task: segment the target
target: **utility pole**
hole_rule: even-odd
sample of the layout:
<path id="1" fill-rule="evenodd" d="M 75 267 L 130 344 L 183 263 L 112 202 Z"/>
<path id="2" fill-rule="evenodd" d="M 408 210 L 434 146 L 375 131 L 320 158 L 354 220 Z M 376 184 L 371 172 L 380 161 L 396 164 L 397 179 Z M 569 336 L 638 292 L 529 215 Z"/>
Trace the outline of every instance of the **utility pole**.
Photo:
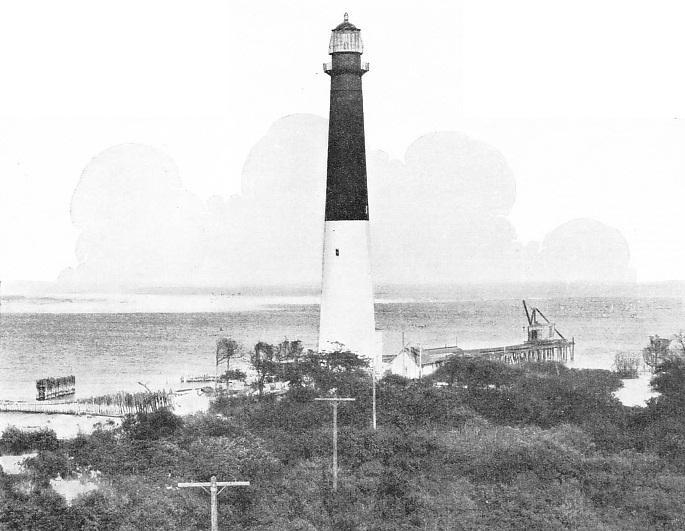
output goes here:
<path id="1" fill-rule="evenodd" d="M 177 483 L 179 488 L 198 487 L 202 488 L 205 492 L 209 492 L 211 496 L 211 531 L 218 531 L 217 497 L 227 486 L 249 486 L 251 482 L 247 481 L 219 482 L 216 481 L 216 476 L 212 476 L 210 482 Z M 208 486 L 210 490 L 206 491 Z M 222 486 L 221 490 L 217 489 Z"/>
<path id="2" fill-rule="evenodd" d="M 374 364 L 372 374 L 372 427 L 375 432 L 377 428 L 377 421 L 376 398 L 376 360 L 377 356 L 374 356 Z"/>
<path id="3" fill-rule="evenodd" d="M 333 490 L 337 491 L 337 472 L 338 474 L 337 465 L 337 407 L 339 402 L 344 401 L 355 401 L 355 398 L 345 398 L 334 397 L 330 398 L 314 398 L 315 401 L 329 401 L 333 407 L 333 471 L 332 469 L 333 477 Z"/>
<path id="4" fill-rule="evenodd" d="M 422 345 L 420 343 L 419 345 L 419 379 L 421 379 L 423 375 L 422 352 L 423 353 Z"/>
<path id="5" fill-rule="evenodd" d="M 402 376 L 407 376 L 407 371 L 405 353 L 406 349 L 405 338 L 405 333 L 406 332 L 402 331 L 402 348 L 401 352 L 402 358 Z"/>

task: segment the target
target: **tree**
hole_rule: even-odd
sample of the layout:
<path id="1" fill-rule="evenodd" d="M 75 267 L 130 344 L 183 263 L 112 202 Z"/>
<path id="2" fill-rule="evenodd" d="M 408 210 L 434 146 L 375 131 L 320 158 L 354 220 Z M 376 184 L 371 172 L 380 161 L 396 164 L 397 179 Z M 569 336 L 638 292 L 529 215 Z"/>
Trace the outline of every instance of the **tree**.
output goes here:
<path id="1" fill-rule="evenodd" d="M 349 351 L 324 352 L 318 353 L 310 350 L 293 360 L 287 360 L 279 366 L 279 379 L 289 382 L 288 396 L 296 401 L 307 402 L 314 396 L 334 390 L 341 396 L 355 396 L 369 386 L 368 361 Z"/>
<path id="2" fill-rule="evenodd" d="M 674 335 L 674 340 L 676 343 L 676 350 L 672 352 L 667 349 L 670 344 L 670 340 L 655 337 L 661 349 L 658 354 L 657 363 L 653 366 L 655 374 L 651 381 L 651 385 L 653 389 L 663 395 L 663 398 L 672 399 L 678 397 L 680 401 L 685 401 L 685 387 L 683 383 L 685 380 L 685 338 L 683 332 Z M 650 338 L 650 347 L 646 347 L 644 351 L 652 350 L 652 338 Z"/>
<path id="3" fill-rule="evenodd" d="M 279 350 L 272 345 L 261 341 L 255 345 L 250 357 L 250 362 L 257 375 L 255 382 L 253 384 L 258 389 L 260 399 L 262 399 L 264 387 L 268 379 L 277 375 L 279 367 L 278 359 L 277 355 Z"/>
<path id="4" fill-rule="evenodd" d="M 220 377 L 220 381 L 224 381 L 228 382 L 231 380 L 243 381 L 244 382 L 247 376 L 245 372 L 239 369 L 229 369 Z"/>
<path id="5" fill-rule="evenodd" d="M 287 361 L 297 362 L 302 358 L 304 350 L 304 346 L 300 340 L 290 341 L 287 338 L 277 346 L 276 356 L 280 362 Z"/>
<path id="6" fill-rule="evenodd" d="M 674 357 L 666 360 L 659 364 L 655 375 L 651 381 L 652 388 L 664 397 L 669 399 L 679 397 L 682 402 L 685 398 L 685 358 L 678 357 Z"/>
<path id="7" fill-rule="evenodd" d="M 231 358 L 240 356 L 242 353 L 242 348 L 238 342 L 231 338 L 226 338 L 224 337 L 217 340 L 216 347 L 216 359 L 217 373 L 219 363 L 225 360 L 227 364 L 226 369 L 226 380 L 228 380 L 229 367 Z"/>
<path id="8" fill-rule="evenodd" d="M 619 352 L 615 354 L 613 366 L 613 369 L 621 378 L 630 379 L 638 378 L 640 362 L 639 358 L 629 354 Z"/>
<path id="9" fill-rule="evenodd" d="M 643 349 L 643 359 L 646 364 L 651 367 L 652 372 L 657 372 L 660 364 L 668 358 L 670 341 L 665 338 L 661 338 L 657 335 L 653 336 L 650 336 L 650 344 Z"/>
<path id="10" fill-rule="evenodd" d="M 368 368 L 369 362 L 355 353 L 348 350 L 339 350 L 337 351 L 320 353 L 319 358 L 322 365 L 325 369 L 335 372 L 356 372 L 360 370 Z"/>
<path id="11" fill-rule="evenodd" d="M 678 334 L 674 334 L 674 338 L 676 353 L 677 356 L 681 357 L 685 357 L 685 333 L 681 330 Z"/>
<path id="12" fill-rule="evenodd" d="M 448 358 L 444 365 L 437 370 L 434 376 L 435 380 L 446 382 L 450 385 L 465 386 L 471 390 L 482 389 L 492 386 L 497 388 L 510 385 L 521 375 L 521 369 L 503 363 L 499 361 L 481 358 L 474 358 L 453 356 Z"/>

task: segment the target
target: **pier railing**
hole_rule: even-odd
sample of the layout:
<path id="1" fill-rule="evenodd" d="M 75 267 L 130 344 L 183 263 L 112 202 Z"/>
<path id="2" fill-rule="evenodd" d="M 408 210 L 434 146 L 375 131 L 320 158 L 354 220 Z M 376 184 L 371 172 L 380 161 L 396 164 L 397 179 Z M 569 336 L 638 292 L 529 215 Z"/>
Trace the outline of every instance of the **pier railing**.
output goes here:
<path id="1" fill-rule="evenodd" d="M 462 355 L 485 357 L 512 364 L 527 362 L 555 361 L 568 362 L 574 360 L 574 350 L 575 342 L 566 340 L 557 339 L 537 342 L 528 342 L 523 344 L 492 348 L 472 349 L 464 350 Z"/>
<path id="2" fill-rule="evenodd" d="M 462 349 L 456 346 L 446 347 L 427 348 L 422 350 L 422 368 L 425 374 L 432 372 L 443 364 L 452 356 L 463 356 L 483 358 L 499 361 L 510 364 L 515 364 L 529 362 L 556 361 L 565 363 L 574 361 L 574 353 L 575 343 L 574 339 L 569 340 L 563 339 L 554 339 L 528 342 L 516 345 L 471 349 Z"/>

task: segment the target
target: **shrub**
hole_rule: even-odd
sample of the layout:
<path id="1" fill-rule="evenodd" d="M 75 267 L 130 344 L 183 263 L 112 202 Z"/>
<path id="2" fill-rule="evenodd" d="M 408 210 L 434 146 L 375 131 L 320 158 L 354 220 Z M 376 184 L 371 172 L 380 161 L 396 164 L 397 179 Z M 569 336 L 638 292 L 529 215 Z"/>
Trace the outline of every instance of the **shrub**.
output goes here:
<path id="1" fill-rule="evenodd" d="M 67 453 L 62 450 L 56 451 L 41 451 L 36 457 L 25 460 L 25 466 L 39 478 L 39 481 L 47 482 L 51 479 L 58 477 L 67 478 L 73 471 L 73 465 Z"/>
<path id="2" fill-rule="evenodd" d="M 640 359 L 625 353 L 616 353 L 612 367 L 615 373 L 622 379 L 636 379 L 639 375 Z"/>
<path id="3" fill-rule="evenodd" d="M 437 381 L 444 381 L 451 385 L 467 386 L 469 389 L 506 386 L 514 382 L 522 373 L 521 367 L 511 366 L 498 361 L 481 358 L 460 357 L 456 356 L 447 360 L 443 366 L 439 368 L 433 377 Z"/>
<path id="4" fill-rule="evenodd" d="M 173 413 L 167 408 L 162 408 L 150 413 L 144 413 L 140 412 L 133 416 L 127 416 L 122 423 L 122 430 L 135 440 L 154 440 L 173 435 L 183 424 L 183 420 L 178 416 Z"/>
<path id="5" fill-rule="evenodd" d="M 42 429 L 38 431 L 23 431 L 11 425 L 5 430 L 0 438 L 0 450 L 4 454 L 16 455 L 31 451 L 53 451 L 59 448 L 59 442 L 53 429 Z"/>
<path id="6" fill-rule="evenodd" d="M 237 435 L 243 435 L 244 429 L 225 417 L 221 416 L 202 414 L 194 414 L 196 415 L 184 417 L 184 422 L 181 431 L 182 435 L 187 438 L 208 437 L 215 437 Z"/>

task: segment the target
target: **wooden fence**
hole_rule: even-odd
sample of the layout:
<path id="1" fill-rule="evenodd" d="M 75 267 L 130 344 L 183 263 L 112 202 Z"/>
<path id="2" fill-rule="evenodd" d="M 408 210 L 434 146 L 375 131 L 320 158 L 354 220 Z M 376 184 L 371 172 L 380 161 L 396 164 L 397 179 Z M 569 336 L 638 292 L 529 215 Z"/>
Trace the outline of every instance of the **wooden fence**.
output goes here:
<path id="1" fill-rule="evenodd" d="M 0 411 L 9 412 L 42 413 L 55 414 L 90 415 L 121 417 L 138 413 L 149 413 L 165 407 L 173 408 L 173 393 L 165 391 L 158 391 L 151 393 L 120 393 L 71 402 L 54 403 L 42 402 L 14 402 L 6 401 L 0 402 Z"/>

